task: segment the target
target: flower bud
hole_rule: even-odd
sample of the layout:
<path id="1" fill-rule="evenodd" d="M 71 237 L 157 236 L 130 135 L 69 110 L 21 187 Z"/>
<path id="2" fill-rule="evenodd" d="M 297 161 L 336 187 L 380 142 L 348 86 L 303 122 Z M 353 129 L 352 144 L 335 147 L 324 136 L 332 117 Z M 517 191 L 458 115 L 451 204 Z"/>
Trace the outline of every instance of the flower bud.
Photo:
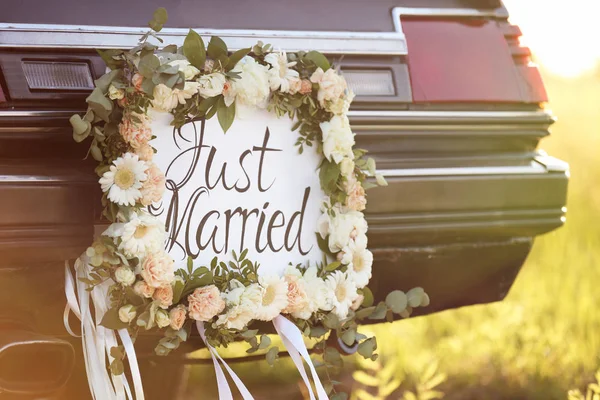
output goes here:
<path id="1" fill-rule="evenodd" d="M 136 317 L 137 313 L 136 308 L 132 305 L 125 305 L 120 308 L 118 312 L 119 318 L 123 323 L 130 323 Z"/>
<path id="2" fill-rule="evenodd" d="M 156 315 L 155 320 L 159 328 L 163 328 L 169 325 L 170 325 L 170 319 L 169 315 L 166 311 L 161 309 L 157 311 Z"/>
<path id="3" fill-rule="evenodd" d="M 135 281 L 135 274 L 130 268 L 126 267 L 119 267 L 115 272 L 115 277 L 116 281 L 124 286 L 131 286 Z"/>

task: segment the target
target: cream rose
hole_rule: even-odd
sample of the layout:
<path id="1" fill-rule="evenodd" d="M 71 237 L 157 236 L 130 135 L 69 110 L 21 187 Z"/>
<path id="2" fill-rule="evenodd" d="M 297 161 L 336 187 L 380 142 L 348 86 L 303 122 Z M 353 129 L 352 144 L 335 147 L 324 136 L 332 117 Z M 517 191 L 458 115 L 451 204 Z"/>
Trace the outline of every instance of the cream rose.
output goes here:
<path id="1" fill-rule="evenodd" d="M 180 69 L 178 70 L 183 72 L 185 77 L 185 80 L 190 80 L 200 73 L 201 72 L 197 68 L 190 64 L 190 62 L 186 60 L 176 60 L 169 62 L 169 65 L 176 66 Z"/>
<path id="2" fill-rule="evenodd" d="M 112 83 L 109 87 L 108 92 L 108 97 L 113 100 L 119 100 L 124 98 L 125 92 L 121 89 L 116 88 Z"/>
<path id="3" fill-rule="evenodd" d="M 330 161 L 338 164 L 346 157 L 353 158 L 353 153 L 352 148 L 355 144 L 354 135 L 351 130 L 347 117 L 335 115 L 330 121 L 320 123 L 323 136 L 323 152 L 326 158 Z"/>
<path id="4" fill-rule="evenodd" d="M 161 200 L 165 190 L 165 174 L 160 170 L 156 164 L 152 163 L 148 163 L 149 167 L 146 171 L 147 179 L 143 182 L 141 190 L 142 197 L 141 202 L 144 206 L 148 206 L 155 202 L 157 202 Z"/>
<path id="5" fill-rule="evenodd" d="M 116 269 L 115 273 L 115 277 L 116 281 L 124 286 L 128 286 L 132 285 L 135 281 L 135 275 L 134 271 L 127 267 L 122 266 Z"/>
<path id="6" fill-rule="evenodd" d="M 136 317 L 137 313 L 135 307 L 132 305 L 125 305 L 120 308 L 118 312 L 119 319 L 124 323 L 130 323 Z"/>
<path id="7" fill-rule="evenodd" d="M 207 322 L 225 309 L 225 303 L 218 288 L 214 285 L 210 285 L 204 287 L 198 288 L 191 294 L 188 296 L 189 308 L 189 317 L 198 321 Z"/>
<path id="8" fill-rule="evenodd" d="M 141 276 L 148 285 L 154 288 L 160 288 L 161 286 L 170 285 L 174 278 L 174 261 L 169 255 L 164 252 L 160 252 L 158 253 L 148 254 L 142 264 Z"/>
<path id="9" fill-rule="evenodd" d="M 170 327 L 175 330 L 180 330 L 183 326 L 185 322 L 186 318 L 186 308 L 182 305 L 178 305 L 169 312 L 170 323 Z"/>
<path id="10" fill-rule="evenodd" d="M 354 179 L 354 174 L 355 164 L 352 158 L 348 157 L 345 157 L 341 160 L 340 165 L 340 170 L 342 175 L 348 179 L 349 177 L 353 177 Z"/>
<path id="11" fill-rule="evenodd" d="M 159 328 L 163 328 L 170 325 L 170 318 L 168 313 L 164 310 L 159 310 L 156 312 L 155 319 L 156 323 Z"/>
<path id="12" fill-rule="evenodd" d="M 154 291 L 153 298 L 157 303 L 160 308 L 166 309 L 172 305 L 173 301 L 173 289 L 170 283 L 162 286 L 158 288 Z"/>
<path id="13" fill-rule="evenodd" d="M 224 88 L 226 83 L 226 77 L 221 73 L 211 73 L 213 74 L 205 75 L 201 76 L 198 80 L 199 86 L 198 91 L 200 95 L 204 98 L 208 98 L 217 96 L 223 93 Z"/>
<path id="14" fill-rule="evenodd" d="M 135 121 L 131 118 L 124 118 L 122 122 L 118 125 L 119 132 L 123 139 L 135 149 L 140 148 L 148 144 L 152 136 L 152 132 L 146 116 L 141 114 L 135 114 L 131 115 L 134 116 L 142 122 Z"/>
<path id="15" fill-rule="evenodd" d="M 255 318 L 256 311 L 262 306 L 263 294 L 263 289 L 257 284 L 252 284 L 247 287 L 245 287 L 238 282 L 235 288 L 223 294 L 225 300 L 228 308 L 225 314 L 220 315 L 216 322 L 217 327 L 223 325 L 228 329 L 235 329 L 240 330 L 244 329 L 251 320 Z"/>
<path id="16" fill-rule="evenodd" d="M 172 89 L 163 84 L 156 85 L 153 92 L 153 98 L 152 105 L 155 110 L 163 112 L 169 112 L 176 108 L 178 104 L 185 104 L 187 100 L 191 98 L 198 90 L 199 86 L 198 82 L 185 82 L 183 90 L 179 89 Z"/>
<path id="17" fill-rule="evenodd" d="M 261 108 L 265 108 L 270 94 L 269 75 L 267 67 L 260 64 L 252 57 L 246 56 L 238 63 L 232 71 L 240 74 L 240 78 L 230 82 L 231 87 L 224 91 L 226 105 L 228 106 L 235 101 L 246 106 L 255 106 Z"/>
<path id="18" fill-rule="evenodd" d="M 155 290 L 155 288 L 148 285 L 146 282 L 142 281 L 138 281 L 134 286 L 133 288 L 135 293 L 141 297 L 146 298 L 152 298 Z"/>

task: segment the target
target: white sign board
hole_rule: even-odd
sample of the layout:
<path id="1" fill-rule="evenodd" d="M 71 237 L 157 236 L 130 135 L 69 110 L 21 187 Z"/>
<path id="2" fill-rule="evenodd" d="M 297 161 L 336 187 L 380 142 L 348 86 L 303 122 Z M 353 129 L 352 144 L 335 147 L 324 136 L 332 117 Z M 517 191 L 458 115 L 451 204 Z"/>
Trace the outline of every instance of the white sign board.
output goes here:
<path id="1" fill-rule="evenodd" d="M 295 144 L 299 134 L 291 130 L 293 123 L 287 116 L 279 118 L 265 110 L 257 110 L 242 119 L 237 117 L 225 135 L 216 118 L 186 124 L 178 131 L 169 125 L 173 117 L 169 114 L 153 114 L 152 130 L 156 137 L 151 144 L 158 150 L 153 160 L 166 176 L 166 191 L 161 203 L 150 208 L 150 212 L 163 220 L 169 235 L 167 250 L 175 260 L 177 267 L 184 268 L 188 256 L 194 257 L 194 267 L 208 266 L 215 255 L 222 261 L 231 260 L 232 249 L 238 254 L 244 249 L 248 249 L 248 259 L 260 263 L 259 273 L 281 273 L 290 262 L 294 264 L 321 261 L 323 256 L 316 239 L 317 221 L 321 214 L 320 207 L 325 196 L 321 189 L 317 169 L 321 160 L 312 147 L 306 147 L 302 155 Z"/>

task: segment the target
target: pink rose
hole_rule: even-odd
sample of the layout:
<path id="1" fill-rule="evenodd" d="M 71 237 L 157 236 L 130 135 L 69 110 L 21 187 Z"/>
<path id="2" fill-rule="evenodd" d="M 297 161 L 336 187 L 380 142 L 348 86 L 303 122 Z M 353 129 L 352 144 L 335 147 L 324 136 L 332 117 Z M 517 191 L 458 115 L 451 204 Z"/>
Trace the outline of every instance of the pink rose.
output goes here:
<path id="1" fill-rule="evenodd" d="M 312 92 L 312 83 L 307 79 L 303 79 L 301 82 L 300 89 L 297 91 L 302 94 L 308 94 Z"/>
<path id="2" fill-rule="evenodd" d="M 161 253 L 148 254 L 144 260 L 142 267 L 141 275 L 147 285 L 154 288 L 158 288 L 165 285 L 170 285 L 174 278 L 174 260 L 164 252 L 159 252 Z"/>
<path id="3" fill-rule="evenodd" d="M 166 309 L 172 305 L 173 299 L 173 287 L 169 284 L 160 287 L 155 290 L 153 297 L 154 300 L 158 302 L 159 307 Z"/>
<path id="4" fill-rule="evenodd" d="M 143 77 L 139 74 L 134 74 L 132 78 L 132 83 L 137 92 L 142 91 L 142 87 Z"/>
<path id="5" fill-rule="evenodd" d="M 180 330 L 185 322 L 186 318 L 186 310 L 184 305 L 179 305 L 174 308 L 169 312 L 170 322 L 170 327 L 175 330 Z"/>
<path id="6" fill-rule="evenodd" d="M 210 320 L 215 316 L 223 311 L 225 307 L 225 302 L 221 297 L 220 291 L 218 289 L 215 285 L 210 285 L 204 287 L 198 288 L 190 295 L 188 296 L 189 308 L 189 317 L 195 320 L 206 322 Z"/>
<path id="7" fill-rule="evenodd" d="M 155 288 L 152 287 L 147 284 L 143 281 L 138 281 L 134 286 L 133 288 L 135 293 L 140 296 L 144 298 L 152 298 L 153 294 L 154 294 Z"/>
<path id="8" fill-rule="evenodd" d="M 124 118 L 122 122 L 119 125 L 119 132 L 123 139 L 135 149 L 137 149 L 145 145 L 147 145 L 152 136 L 152 132 L 148 124 L 146 116 L 136 114 L 134 115 L 143 122 L 137 122 L 129 118 Z"/>
<path id="9" fill-rule="evenodd" d="M 141 202 L 144 206 L 148 206 L 155 202 L 157 202 L 161 200 L 165 190 L 165 176 L 161 170 L 153 163 L 148 163 L 149 167 L 146 171 L 147 179 L 143 182 L 141 190 L 142 197 Z"/>
<path id="10" fill-rule="evenodd" d="M 289 314 L 296 313 L 300 313 L 308 307 L 308 299 L 307 294 L 304 287 L 304 283 L 301 281 L 299 276 L 291 275 L 286 275 L 285 279 L 288 284 L 288 306 L 281 312 Z"/>
<path id="11" fill-rule="evenodd" d="M 154 151 L 152 147 L 148 144 L 144 144 L 137 149 L 135 149 L 135 154 L 137 154 L 140 160 L 145 161 L 151 161 L 154 155 Z"/>
<path id="12" fill-rule="evenodd" d="M 355 182 L 349 189 L 348 193 L 347 202 L 347 206 L 351 209 L 355 211 L 361 211 L 365 209 L 366 205 L 366 200 L 365 191 L 360 182 Z"/>

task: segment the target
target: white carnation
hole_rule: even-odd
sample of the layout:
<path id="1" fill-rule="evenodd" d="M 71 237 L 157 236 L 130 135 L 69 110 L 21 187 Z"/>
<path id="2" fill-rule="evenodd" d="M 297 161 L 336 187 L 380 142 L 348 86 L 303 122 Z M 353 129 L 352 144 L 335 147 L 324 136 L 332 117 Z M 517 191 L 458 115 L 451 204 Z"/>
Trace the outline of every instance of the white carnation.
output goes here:
<path id="1" fill-rule="evenodd" d="M 199 86 L 198 91 L 200 95 L 204 98 L 208 98 L 217 96 L 223 93 L 224 88 L 226 81 L 225 76 L 221 73 L 211 73 L 213 74 L 205 75 L 201 76 L 198 80 Z"/>
<path id="2" fill-rule="evenodd" d="M 229 89 L 224 92 L 226 106 L 228 106 L 235 101 L 242 105 L 253 107 L 266 108 L 270 92 L 268 67 L 258 64 L 255 59 L 249 56 L 245 56 L 235 67 L 232 72 L 240 74 L 240 78 L 231 81 Z"/>
<path id="3" fill-rule="evenodd" d="M 307 294 L 309 301 L 307 309 L 307 312 L 311 314 L 319 310 L 329 311 L 333 308 L 332 296 L 324 280 L 317 276 L 317 269 L 315 266 L 311 266 L 304 272 L 303 277 Z"/>
<path id="4" fill-rule="evenodd" d="M 217 327 L 222 325 L 229 329 L 243 330 L 251 320 L 255 319 L 255 311 L 262 305 L 262 288 L 257 284 L 252 284 L 246 287 L 240 284 L 228 291 L 221 294 L 226 303 L 227 309 L 225 313 L 220 315 L 216 322 Z"/>
<path id="5" fill-rule="evenodd" d="M 347 117 L 345 116 L 336 115 L 329 121 L 320 123 L 323 137 L 323 153 L 328 160 L 338 164 L 346 157 L 353 158 L 353 153 L 352 148 L 355 144 L 354 135 L 352 131 Z"/>
<path id="6" fill-rule="evenodd" d="M 329 290 L 332 294 L 333 312 L 336 315 L 342 320 L 346 318 L 353 303 L 359 296 L 356 286 L 350 276 L 338 270 L 327 277 L 326 284 Z"/>
<path id="7" fill-rule="evenodd" d="M 262 299 L 261 304 L 257 310 L 255 318 L 262 321 L 270 321 L 277 317 L 288 304 L 288 283 L 283 278 L 274 275 L 270 276 L 259 276 L 259 284 L 262 290 Z"/>

